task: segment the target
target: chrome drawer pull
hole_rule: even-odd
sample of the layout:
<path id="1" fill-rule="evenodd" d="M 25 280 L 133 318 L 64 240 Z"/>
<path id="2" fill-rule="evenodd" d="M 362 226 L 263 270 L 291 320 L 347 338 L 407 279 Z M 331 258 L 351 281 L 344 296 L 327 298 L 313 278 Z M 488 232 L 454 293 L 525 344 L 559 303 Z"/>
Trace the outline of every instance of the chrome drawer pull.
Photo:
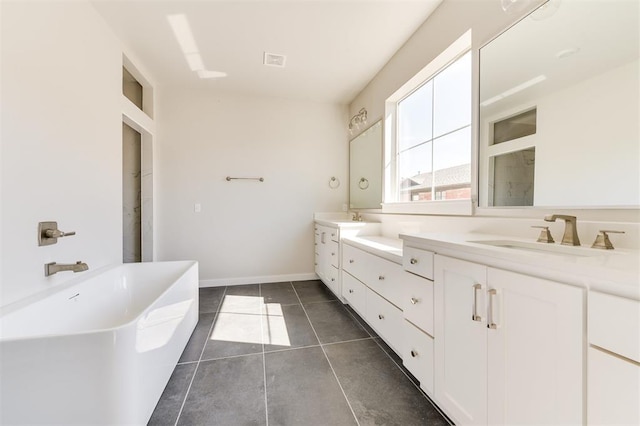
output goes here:
<path id="1" fill-rule="evenodd" d="M 377 278 L 380 280 L 384 280 L 386 278 L 382 275 L 381 275 Z"/>
<path id="2" fill-rule="evenodd" d="M 410 300 L 411 304 L 415 305 L 416 304 L 420 301 L 419 300 L 415 298 L 412 297 Z"/>
<path id="3" fill-rule="evenodd" d="M 334 256 L 335 256 L 335 253 L 332 252 L 331 255 Z"/>
<path id="4" fill-rule="evenodd" d="M 353 293 L 355 291 L 353 289 L 349 289 L 349 293 Z"/>
<path id="5" fill-rule="evenodd" d="M 495 322 L 494 307 L 493 299 L 497 296 L 497 290 L 495 289 L 491 289 L 488 291 L 489 297 L 489 306 L 488 310 L 489 320 L 487 326 L 487 328 L 492 329 L 497 329 L 499 325 Z"/>
<path id="6" fill-rule="evenodd" d="M 477 315 L 477 296 L 478 290 L 481 290 L 482 288 L 481 284 L 477 284 L 473 285 L 473 303 L 472 320 L 477 322 L 481 322 L 482 320 L 481 316 Z"/>
<path id="7" fill-rule="evenodd" d="M 383 320 L 384 318 L 385 317 L 381 314 L 379 314 L 378 317 L 380 320 Z"/>
<path id="8" fill-rule="evenodd" d="M 410 260 L 410 264 L 414 265 L 418 263 L 418 259 L 414 258 L 411 258 Z"/>
<path id="9" fill-rule="evenodd" d="M 334 282 L 335 280 L 335 278 L 331 278 L 331 281 Z"/>
<path id="10" fill-rule="evenodd" d="M 353 264 L 351 263 L 354 263 L 354 261 L 355 260 L 351 259 L 350 258 L 349 263 Z"/>
<path id="11" fill-rule="evenodd" d="M 411 352 L 410 353 L 413 358 L 417 357 L 418 355 L 418 354 L 415 350 L 411 350 Z"/>

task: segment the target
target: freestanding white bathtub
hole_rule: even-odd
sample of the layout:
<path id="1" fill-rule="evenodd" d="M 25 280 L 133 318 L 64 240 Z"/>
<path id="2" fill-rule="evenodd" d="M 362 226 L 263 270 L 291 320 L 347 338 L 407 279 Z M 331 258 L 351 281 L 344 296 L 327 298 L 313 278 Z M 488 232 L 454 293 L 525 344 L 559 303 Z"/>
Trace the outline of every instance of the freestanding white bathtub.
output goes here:
<path id="1" fill-rule="evenodd" d="M 0 318 L 0 425 L 22 424 L 143 425 L 147 423 L 198 320 L 198 263 L 193 261 L 120 264 L 97 271 L 50 295 L 35 300 L 27 305 L 4 312 Z"/>

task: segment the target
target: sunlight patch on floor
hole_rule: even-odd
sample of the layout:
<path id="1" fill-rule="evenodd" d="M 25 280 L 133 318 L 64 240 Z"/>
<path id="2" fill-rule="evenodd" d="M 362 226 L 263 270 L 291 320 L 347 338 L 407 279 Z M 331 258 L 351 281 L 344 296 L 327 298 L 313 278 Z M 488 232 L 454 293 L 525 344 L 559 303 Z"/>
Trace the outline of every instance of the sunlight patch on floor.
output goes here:
<path id="1" fill-rule="evenodd" d="M 210 339 L 220 341 L 285 346 L 291 346 L 290 340 L 282 308 L 279 303 L 264 303 L 264 298 L 255 296 L 246 296 L 226 295 L 214 325 Z"/>

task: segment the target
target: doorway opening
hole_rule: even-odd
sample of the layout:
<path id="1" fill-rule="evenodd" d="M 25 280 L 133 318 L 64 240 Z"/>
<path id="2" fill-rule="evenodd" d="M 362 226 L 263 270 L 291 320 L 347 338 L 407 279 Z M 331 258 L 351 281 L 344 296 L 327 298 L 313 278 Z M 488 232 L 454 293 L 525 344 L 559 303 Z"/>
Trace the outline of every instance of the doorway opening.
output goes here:
<path id="1" fill-rule="evenodd" d="M 125 123 L 122 123 L 122 155 L 123 161 L 122 165 L 123 223 L 123 263 L 142 262 L 142 231 L 141 227 L 142 221 L 142 153 L 141 149 L 142 141 L 142 135 L 137 131 Z"/>

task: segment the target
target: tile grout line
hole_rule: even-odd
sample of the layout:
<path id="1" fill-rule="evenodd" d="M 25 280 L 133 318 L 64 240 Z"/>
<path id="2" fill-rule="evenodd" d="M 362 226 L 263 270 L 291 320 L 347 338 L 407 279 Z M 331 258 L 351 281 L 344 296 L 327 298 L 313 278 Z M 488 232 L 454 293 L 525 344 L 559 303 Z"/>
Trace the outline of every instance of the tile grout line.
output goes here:
<path id="1" fill-rule="evenodd" d="M 263 371 L 263 382 L 264 394 L 265 410 L 265 414 L 266 426 L 268 426 L 269 422 L 268 409 L 267 386 L 266 367 L 265 350 L 264 337 L 265 333 L 264 322 L 264 318 L 268 315 L 262 315 L 262 307 L 266 306 L 262 300 L 262 305 L 260 306 L 261 330 L 262 351 Z M 262 284 L 259 284 L 259 300 L 263 299 L 262 298 Z"/>
<path id="2" fill-rule="evenodd" d="M 345 308 L 347 311 L 356 322 L 362 326 L 365 330 L 371 337 L 376 344 L 383 352 L 403 374 L 432 406 L 433 406 L 438 413 L 442 415 L 445 420 L 451 425 L 454 425 L 445 414 L 441 410 L 431 399 L 407 374 L 403 369 L 389 353 L 385 349 L 376 339 L 376 337 L 383 340 L 380 336 L 373 336 L 361 323 L 354 315 L 355 311 L 353 312 L 350 310 Z"/>
<path id="3" fill-rule="evenodd" d="M 325 357 L 335 378 L 344 397 L 357 425 L 360 426 L 359 421 L 351 405 L 333 367 L 330 361 L 313 325 L 303 304 L 293 283 L 291 283 L 293 289 L 295 294 L 298 299 L 308 321 L 320 345 L 320 347 Z"/>
<path id="4" fill-rule="evenodd" d="M 212 331 L 215 323 L 218 316 L 227 291 L 227 286 L 225 286 L 224 290 L 217 309 L 213 320 L 206 337 L 202 350 L 195 367 L 194 372 L 190 381 L 182 403 L 175 422 L 174 426 L 177 426 L 185 405 L 192 386 L 194 380 L 198 371 L 200 363 L 206 347 L 207 342 Z M 197 314 L 200 314 L 199 310 Z"/>
<path id="5" fill-rule="evenodd" d="M 443 418 L 449 425 L 454 425 L 450 420 L 441 410 L 431 399 L 408 375 L 398 364 L 395 360 L 375 338 L 372 339 L 379 347 L 382 351 L 393 363 L 409 381 L 419 392 L 434 408 Z M 379 336 L 380 340 L 383 339 Z"/>

